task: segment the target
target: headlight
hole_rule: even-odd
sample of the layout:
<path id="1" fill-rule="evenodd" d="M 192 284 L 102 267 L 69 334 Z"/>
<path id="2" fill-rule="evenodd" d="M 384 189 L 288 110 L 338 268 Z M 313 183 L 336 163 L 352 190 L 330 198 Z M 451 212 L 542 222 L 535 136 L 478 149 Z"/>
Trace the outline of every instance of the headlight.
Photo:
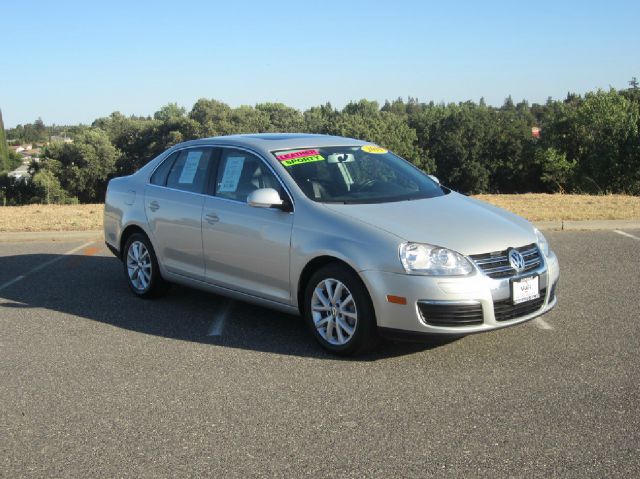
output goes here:
<path id="1" fill-rule="evenodd" d="M 537 238 L 537 242 L 540 249 L 546 257 L 548 257 L 550 251 L 548 242 L 543 234 L 542 234 L 536 227 L 535 232 Z"/>
<path id="2" fill-rule="evenodd" d="M 407 273 L 413 273 L 431 275 L 468 275 L 474 270 L 470 262 L 460 254 L 451 250 L 426 244 L 414 243 L 402 243 L 399 248 L 399 253 L 400 259 Z"/>

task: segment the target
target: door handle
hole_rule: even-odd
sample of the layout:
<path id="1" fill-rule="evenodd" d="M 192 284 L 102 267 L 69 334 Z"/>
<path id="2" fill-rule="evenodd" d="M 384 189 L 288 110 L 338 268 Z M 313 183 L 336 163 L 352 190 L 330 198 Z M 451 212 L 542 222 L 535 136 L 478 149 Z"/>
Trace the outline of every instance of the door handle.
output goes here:
<path id="1" fill-rule="evenodd" d="M 149 209 L 153 212 L 157 211 L 160 207 L 159 203 L 156 201 L 154 200 L 149 203 Z"/>
<path id="2" fill-rule="evenodd" d="M 208 223 L 213 225 L 219 221 L 219 217 L 216 214 L 212 212 L 213 213 L 208 213 L 205 215 L 205 219 Z"/>

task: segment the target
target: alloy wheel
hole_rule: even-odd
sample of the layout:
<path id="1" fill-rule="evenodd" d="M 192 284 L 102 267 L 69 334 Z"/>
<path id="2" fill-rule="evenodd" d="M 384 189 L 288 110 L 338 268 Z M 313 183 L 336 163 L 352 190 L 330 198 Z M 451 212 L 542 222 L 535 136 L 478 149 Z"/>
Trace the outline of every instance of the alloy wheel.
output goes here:
<path id="1" fill-rule="evenodd" d="M 152 267 L 151 257 L 147 248 L 141 241 L 135 241 L 130 244 L 127 254 L 127 270 L 130 282 L 137 291 L 144 292 L 149 286 L 151 281 Z"/>
<path id="2" fill-rule="evenodd" d="M 324 340 L 333 345 L 341 346 L 346 344 L 351 340 L 355 333 L 358 321 L 358 316 L 355 301 L 351 293 L 344 283 L 336 279 L 328 278 L 318 283 L 312 295 L 311 302 L 311 313 L 315 328 Z"/>

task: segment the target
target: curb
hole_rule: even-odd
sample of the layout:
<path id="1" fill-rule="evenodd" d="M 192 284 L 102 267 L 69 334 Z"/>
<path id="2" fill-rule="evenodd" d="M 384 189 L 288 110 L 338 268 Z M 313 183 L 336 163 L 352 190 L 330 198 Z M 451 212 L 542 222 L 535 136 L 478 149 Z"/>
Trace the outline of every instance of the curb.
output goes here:
<path id="1" fill-rule="evenodd" d="M 541 230 L 570 231 L 583 231 L 604 230 L 627 229 L 640 229 L 640 220 L 587 220 L 583 221 L 569 220 L 562 220 L 542 222 L 534 222 L 535 226 Z"/>
<path id="2" fill-rule="evenodd" d="M 93 239 L 103 240 L 105 233 L 101 230 L 90 230 L 88 231 L 53 231 L 31 232 L 0 232 L 0 243 L 5 242 L 58 242 Z"/>

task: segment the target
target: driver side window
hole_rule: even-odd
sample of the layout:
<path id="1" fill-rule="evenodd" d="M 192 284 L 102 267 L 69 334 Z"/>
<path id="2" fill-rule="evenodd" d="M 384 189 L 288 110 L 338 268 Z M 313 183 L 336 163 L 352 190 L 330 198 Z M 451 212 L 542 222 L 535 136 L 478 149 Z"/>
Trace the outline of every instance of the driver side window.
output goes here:
<path id="1" fill-rule="evenodd" d="M 284 192 L 278 180 L 264 162 L 254 154 L 240 150 L 223 148 L 216 181 L 216 196 L 227 199 L 245 202 L 249 194 L 258 188 L 273 188 L 283 197 Z"/>

